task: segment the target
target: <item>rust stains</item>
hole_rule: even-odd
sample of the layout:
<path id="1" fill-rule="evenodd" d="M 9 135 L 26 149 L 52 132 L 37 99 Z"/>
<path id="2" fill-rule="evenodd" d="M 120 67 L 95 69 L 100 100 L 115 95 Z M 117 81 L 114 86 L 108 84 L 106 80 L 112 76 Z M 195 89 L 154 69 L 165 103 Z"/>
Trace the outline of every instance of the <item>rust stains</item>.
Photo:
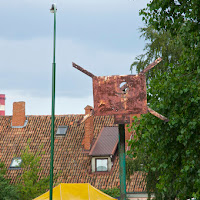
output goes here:
<path id="1" fill-rule="evenodd" d="M 92 78 L 96 76 L 95 75 L 89 72 L 83 68 L 78 65 L 74 63 L 72 63 L 72 66 L 80 71 L 84 73 Z"/>
<path id="2" fill-rule="evenodd" d="M 94 115 L 94 110 L 91 110 L 89 114 L 85 115 L 83 118 L 78 121 L 77 120 L 77 125 L 80 125 L 84 122 L 90 117 Z"/>
<path id="3" fill-rule="evenodd" d="M 93 78 L 93 87 L 94 105 L 94 109 L 95 115 L 99 116 L 104 115 L 114 115 L 118 122 L 121 115 L 123 122 L 131 121 L 129 117 L 125 117 L 126 115 L 135 114 L 144 114 L 148 112 L 147 109 L 146 83 L 146 79 L 145 75 L 127 75 L 123 76 L 102 76 Z M 120 115 L 117 118 L 116 115 Z"/>
<path id="4" fill-rule="evenodd" d="M 166 122 L 167 122 L 170 120 L 168 119 L 167 118 L 160 114 L 148 107 L 148 111 L 153 115 Z"/>
<path id="5" fill-rule="evenodd" d="M 127 75 L 121 76 L 123 75 L 109 76 L 96 76 L 73 62 L 73 67 L 79 70 L 92 78 L 93 82 L 94 110 L 78 123 L 81 123 L 93 115 L 98 116 L 114 115 L 114 120 L 115 124 L 123 124 L 130 123 L 130 114 L 134 115 L 135 114 L 145 114 L 149 112 L 164 121 L 168 121 L 168 119 L 158 113 L 147 107 L 146 81 L 145 73 L 147 72 L 160 62 L 162 61 L 162 58 L 158 58 L 141 72 L 137 75 Z"/>
<path id="6" fill-rule="evenodd" d="M 144 70 L 139 73 L 139 74 L 143 74 L 147 72 L 151 69 L 156 65 L 162 61 L 162 60 L 161 56 L 160 58 L 156 59 L 154 62 L 147 66 Z"/>

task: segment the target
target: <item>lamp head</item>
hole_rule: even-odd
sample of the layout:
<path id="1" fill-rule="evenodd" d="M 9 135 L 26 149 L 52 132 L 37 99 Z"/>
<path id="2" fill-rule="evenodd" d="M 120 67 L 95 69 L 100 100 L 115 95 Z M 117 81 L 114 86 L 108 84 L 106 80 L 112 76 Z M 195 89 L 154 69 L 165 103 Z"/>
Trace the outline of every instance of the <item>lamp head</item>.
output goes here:
<path id="1" fill-rule="evenodd" d="M 53 3 L 50 10 L 51 13 L 54 13 L 55 9 L 57 12 L 57 8 L 55 3 Z"/>

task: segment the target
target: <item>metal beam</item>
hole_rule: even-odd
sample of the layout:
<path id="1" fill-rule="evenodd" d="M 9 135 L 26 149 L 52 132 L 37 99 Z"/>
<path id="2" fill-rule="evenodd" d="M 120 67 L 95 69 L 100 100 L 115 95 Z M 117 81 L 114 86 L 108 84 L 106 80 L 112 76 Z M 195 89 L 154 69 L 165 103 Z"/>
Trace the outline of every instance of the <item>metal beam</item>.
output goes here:
<path id="1" fill-rule="evenodd" d="M 77 122 L 77 125 L 80 125 L 84 122 L 90 117 L 94 115 L 94 110 L 91 110 L 91 112 L 83 117 L 82 119 Z"/>
<path id="2" fill-rule="evenodd" d="M 168 120 L 170 119 L 168 119 L 162 115 L 151 109 L 152 108 L 147 107 L 149 112 L 153 115 L 166 122 L 170 121 Z"/>
<path id="3" fill-rule="evenodd" d="M 91 77 L 91 78 L 95 77 L 95 75 L 89 72 L 75 63 L 72 62 L 72 66 L 85 74 Z"/>
<path id="4" fill-rule="evenodd" d="M 144 70 L 139 73 L 140 74 L 138 75 L 143 74 L 147 72 L 155 66 L 162 61 L 162 60 L 161 56 L 160 58 L 156 59 L 154 62 L 147 66 Z"/>

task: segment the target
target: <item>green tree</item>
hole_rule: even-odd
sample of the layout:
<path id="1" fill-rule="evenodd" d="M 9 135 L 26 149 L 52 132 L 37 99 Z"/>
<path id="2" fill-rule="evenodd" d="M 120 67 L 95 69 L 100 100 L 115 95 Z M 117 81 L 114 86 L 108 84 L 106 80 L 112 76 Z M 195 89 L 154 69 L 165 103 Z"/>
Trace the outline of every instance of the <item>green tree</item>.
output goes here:
<path id="1" fill-rule="evenodd" d="M 154 29 L 153 25 L 149 25 L 144 28 L 140 28 L 141 36 L 142 37 L 146 40 L 146 44 L 144 49 L 144 53 L 136 57 L 135 60 L 131 66 L 130 70 L 132 71 L 132 69 L 136 67 L 136 71 L 139 72 L 143 70 L 146 67 L 153 61 L 160 57 L 162 57 L 162 62 L 154 68 L 147 73 L 146 78 L 147 76 L 147 81 L 149 82 L 151 78 L 154 78 L 158 73 L 161 74 L 165 72 L 171 72 L 173 68 L 172 65 L 175 67 L 179 66 L 179 60 L 182 54 L 184 47 L 181 40 L 179 36 L 172 36 L 169 31 L 162 30 L 158 31 Z"/>
<path id="2" fill-rule="evenodd" d="M 43 177 L 39 179 L 39 173 L 42 169 L 40 163 L 41 158 L 40 153 L 44 153 L 45 152 L 41 152 L 42 147 L 41 146 L 40 150 L 35 153 L 31 152 L 29 146 L 30 142 L 29 140 L 28 144 L 25 149 L 21 152 L 22 163 L 21 167 L 22 169 L 22 173 L 19 177 L 18 175 L 18 180 L 19 182 L 17 186 L 20 193 L 20 199 L 25 200 L 30 200 L 40 195 L 45 192 L 49 187 L 49 176 L 47 177 Z"/>
<path id="3" fill-rule="evenodd" d="M 120 189 L 115 187 L 116 188 L 106 189 L 101 189 L 101 191 L 114 198 L 121 196 L 120 195 Z"/>
<path id="4" fill-rule="evenodd" d="M 157 199 L 185 199 L 193 197 L 200 199 L 200 172 L 199 168 L 200 164 L 200 136 L 199 132 L 200 128 L 200 109 L 199 105 L 200 101 L 200 42 L 199 44 L 200 36 L 200 1 L 196 0 L 161 0 L 153 0 L 141 12 L 148 28 L 152 29 L 153 33 L 160 35 L 165 34 L 169 34 L 170 41 L 165 37 L 166 44 L 173 43 L 175 52 L 167 51 L 163 55 L 163 47 L 162 43 L 157 43 L 157 45 L 153 46 L 154 39 L 146 37 L 146 39 L 150 41 L 146 56 L 138 58 L 137 62 L 133 63 L 139 71 L 154 59 L 157 54 L 163 56 L 163 63 L 158 65 L 148 75 L 148 86 L 147 90 L 149 106 L 160 113 L 167 117 L 170 121 L 166 123 L 149 114 L 142 116 L 140 122 L 132 125 L 132 129 L 136 130 L 135 140 L 130 141 L 131 149 L 130 153 L 136 157 L 137 162 L 143 164 L 143 169 L 147 174 L 147 181 L 152 181 L 152 187 L 146 189 L 156 192 Z M 155 49 L 151 55 L 152 49 Z M 164 36 L 159 39 L 164 39 Z"/>
<path id="5" fill-rule="evenodd" d="M 6 171 L 7 171 L 3 162 L 0 161 L 0 200 L 13 200 L 13 199 L 17 200 L 19 199 L 19 195 L 17 189 L 14 185 L 10 184 L 10 180 L 6 177 Z"/>
<path id="6" fill-rule="evenodd" d="M 185 71 L 189 72 L 189 70 L 196 70 L 199 74 L 199 65 L 200 55 L 199 57 L 200 49 L 200 42 L 199 44 L 200 38 L 200 1 L 196 0 L 154 0 L 149 3 L 145 9 L 141 10 L 140 14 L 143 15 L 143 19 L 148 26 L 153 26 L 156 31 L 168 31 L 174 37 L 179 37 L 182 42 L 184 46 L 184 52 L 180 61 L 179 61 L 182 65 L 186 67 Z"/>

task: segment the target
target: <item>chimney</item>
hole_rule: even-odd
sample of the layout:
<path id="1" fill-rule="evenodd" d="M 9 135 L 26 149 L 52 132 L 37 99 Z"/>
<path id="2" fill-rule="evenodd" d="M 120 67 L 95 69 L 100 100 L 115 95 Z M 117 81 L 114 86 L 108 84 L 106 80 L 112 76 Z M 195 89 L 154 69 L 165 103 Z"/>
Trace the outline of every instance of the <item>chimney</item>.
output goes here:
<path id="1" fill-rule="evenodd" d="M 0 116 L 5 116 L 5 94 L 0 94 Z"/>
<path id="2" fill-rule="evenodd" d="M 89 118 L 85 120 L 85 132 L 84 139 L 82 143 L 84 146 L 84 150 L 88 151 L 90 150 L 93 138 L 93 133 L 94 129 L 93 122 L 93 116 L 89 117 Z M 94 108 L 88 105 L 85 108 L 85 115 L 89 114 L 93 109 Z"/>
<path id="3" fill-rule="evenodd" d="M 133 121 L 134 121 L 133 117 L 135 116 L 139 118 L 140 118 L 140 114 L 131 114 L 130 117 L 130 125 L 128 128 L 126 123 L 125 128 L 125 141 L 129 140 L 133 138 L 132 136 L 134 136 L 135 132 L 132 131 L 130 132 L 127 130 L 130 129 Z M 128 142 L 125 142 L 125 151 L 131 150 L 130 149 L 129 145 L 128 147 Z"/>
<path id="4" fill-rule="evenodd" d="M 24 126 L 26 118 L 25 115 L 25 102 L 14 102 L 13 105 L 13 113 L 12 122 L 12 126 Z"/>

